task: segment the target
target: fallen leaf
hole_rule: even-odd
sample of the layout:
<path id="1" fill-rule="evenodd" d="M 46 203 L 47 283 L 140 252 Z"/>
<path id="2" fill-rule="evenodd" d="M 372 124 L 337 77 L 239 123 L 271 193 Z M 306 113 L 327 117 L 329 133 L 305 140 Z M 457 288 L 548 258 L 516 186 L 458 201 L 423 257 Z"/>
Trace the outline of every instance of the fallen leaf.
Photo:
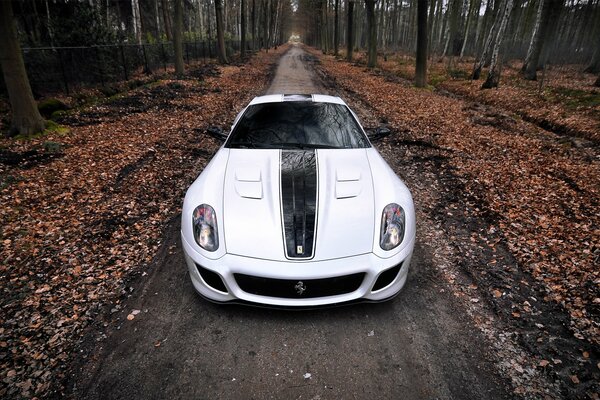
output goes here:
<path id="1" fill-rule="evenodd" d="M 573 383 L 574 384 L 578 384 L 580 383 L 579 378 L 575 375 L 571 375 L 570 378 Z"/>

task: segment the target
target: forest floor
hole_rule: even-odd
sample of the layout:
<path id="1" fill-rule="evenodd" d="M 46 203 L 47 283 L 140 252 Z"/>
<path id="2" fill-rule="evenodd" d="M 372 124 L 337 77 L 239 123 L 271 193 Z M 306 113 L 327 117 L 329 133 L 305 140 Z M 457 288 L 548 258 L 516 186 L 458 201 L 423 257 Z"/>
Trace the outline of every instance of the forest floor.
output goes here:
<path id="1" fill-rule="evenodd" d="M 322 73 L 339 92 L 368 106 L 371 114 L 387 124 L 395 134 L 379 145 L 388 160 L 400 155 L 435 165 L 448 193 L 446 202 L 423 205 L 451 238 L 457 231 L 470 232 L 470 242 L 455 241 L 456 248 L 463 256 L 457 270 L 470 276 L 497 316 L 506 326 L 503 334 L 510 333 L 527 351 L 531 357 L 525 364 L 542 370 L 558 382 L 579 385 L 581 376 L 597 381 L 600 369 L 598 347 L 600 336 L 600 203 L 600 142 L 597 136 L 600 126 L 598 107 L 582 107 L 571 113 L 571 118 L 563 119 L 567 105 L 557 101 L 554 106 L 563 110 L 560 114 L 549 113 L 543 100 L 537 106 L 544 119 L 519 117 L 534 111 L 535 103 L 521 109 L 521 115 L 514 112 L 522 100 L 519 91 L 527 93 L 525 97 L 537 98 L 535 86 L 516 90 L 512 87 L 486 91 L 475 89 L 471 83 L 445 82 L 436 89 L 415 89 L 398 69 L 390 68 L 391 62 L 384 62 L 382 68 L 369 72 L 360 62 L 352 64 L 313 51 Z M 584 83 L 574 83 L 593 95 L 598 95 L 589 76 L 583 76 Z M 570 129 L 543 129 L 560 126 L 566 119 L 572 123 Z M 598 396 L 597 382 L 589 394 L 593 398 Z M 455 282 L 455 271 L 447 276 L 450 284 Z M 473 220 L 480 221 L 482 225 L 470 226 Z M 555 81 L 566 82 L 569 75 Z M 406 179 L 400 167 L 399 175 Z"/>
<path id="2" fill-rule="evenodd" d="M 418 243 L 409 282 L 399 298 L 387 304 L 308 313 L 289 313 L 210 305 L 196 297 L 185 273 L 178 238 L 178 215 L 185 190 L 220 145 L 204 132 L 209 125 L 229 126 L 238 111 L 254 96 L 266 92 L 278 59 L 288 47 L 255 54 L 248 64 L 219 67 L 211 64 L 192 68 L 186 81 L 164 80 L 148 84 L 105 102 L 66 113 L 60 121 L 69 131 L 26 141 L 0 140 L 0 187 L 2 227 L 0 238 L 1 325 L 0 330 L 0 396 L 7 399 L 21 396 L 128 397 L 145 387 L 146 395 L 182 397 L 223 396 L 352 398 L 402 396 L 413 398 L 450 397 L 473 398 L 598 398 L 600 377 L 599 330 L 600 317 L 599 226 L 600 151 L 593 135 L 594 109 L 573 112 L 578 122 L 591 115 L 591 124 L 579 122 L 558 134 L 539 128 L 544 122 L 523 117 L 488 93 L 458 88 L 444 91 L 417 90 L 398 73 L 386 67 L 373 71 L 311 51 L 295 58 L 313 72 L 312 84 L 323 91 L 342 96 L 358 114 L 365 126 L 389 125 L 393 133 L 376 146 L 414 194 L 418 217 Z M 572 120 L 553 113 L 542 118 L 563 125 Z"/>

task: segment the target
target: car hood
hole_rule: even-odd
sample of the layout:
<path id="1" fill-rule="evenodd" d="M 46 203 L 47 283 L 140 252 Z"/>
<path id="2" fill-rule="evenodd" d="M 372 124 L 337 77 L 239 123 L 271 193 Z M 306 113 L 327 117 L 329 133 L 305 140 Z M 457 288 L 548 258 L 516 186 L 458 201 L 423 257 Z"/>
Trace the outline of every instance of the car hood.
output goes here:
<path id="1" fill-rule="evenodd" d="M 230 149 L 224 177 L 223 196 L 223 230 L 227 253 L 249 257 L 273 260 L 323 260 L 353 256 L 372 252 L 374 240 L 374 195 L 372 174 L 366 149 L 296 150 Z"/>

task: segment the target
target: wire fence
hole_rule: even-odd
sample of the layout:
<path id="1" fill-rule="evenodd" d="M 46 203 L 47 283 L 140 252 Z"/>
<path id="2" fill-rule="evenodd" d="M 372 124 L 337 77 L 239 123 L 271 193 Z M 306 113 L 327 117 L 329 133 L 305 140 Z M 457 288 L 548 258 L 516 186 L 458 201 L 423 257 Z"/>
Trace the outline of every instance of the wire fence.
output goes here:
<path id="1" fill-rule="evenodd" d="M 174 48 L 172 43 L 158 43 L 156 44 L 125 44 L 82 47 L 24 48 L 23 53 L 26 68 L 32 89 L 34 93 L 51 93 L 62 92 L 69 94 L 81 87 L 98 85 L 107 86 L 114 82 L 129 80 L 141 73 L 150 74 L 163 70 L 165 71 L 174 64 Z M 216 41 L 205 41 L 183 42 L 183 57 L 186 64 L 193 62 L 206 62 L 217 57 Z M 231 55 L 240 50 L 240 41 L 226 41 L 227 54 Z M 5 92 L 4 82 L 0 82 L 0 92 Z"/>

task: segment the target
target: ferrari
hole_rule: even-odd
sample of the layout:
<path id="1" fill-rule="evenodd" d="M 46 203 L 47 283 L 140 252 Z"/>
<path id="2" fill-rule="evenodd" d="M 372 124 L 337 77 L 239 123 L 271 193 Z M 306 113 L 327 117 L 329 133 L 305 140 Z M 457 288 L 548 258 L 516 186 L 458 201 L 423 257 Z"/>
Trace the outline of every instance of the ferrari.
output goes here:
<path id="1" fill-rule="evenodd" d="M 181 220 L 181 239 L 188 271 L 195 289 L 203 298 L 220 303 L 240 303 L 292 308 L 335 305 L 355 302 L 384 301 L 395 297 L 406 283 L 415 241 L 415 213 L 411 192 L 371 144 L 370 137 L 346 103 L 338 97 L 323 95 L 268 95 L 254 98 L 237 116 L 228 134 L 222 133 L 223 144 L 187 191 L 183 204 Z M 384 130 L 378 129 L 371 136 L 381 135 Z"/>

